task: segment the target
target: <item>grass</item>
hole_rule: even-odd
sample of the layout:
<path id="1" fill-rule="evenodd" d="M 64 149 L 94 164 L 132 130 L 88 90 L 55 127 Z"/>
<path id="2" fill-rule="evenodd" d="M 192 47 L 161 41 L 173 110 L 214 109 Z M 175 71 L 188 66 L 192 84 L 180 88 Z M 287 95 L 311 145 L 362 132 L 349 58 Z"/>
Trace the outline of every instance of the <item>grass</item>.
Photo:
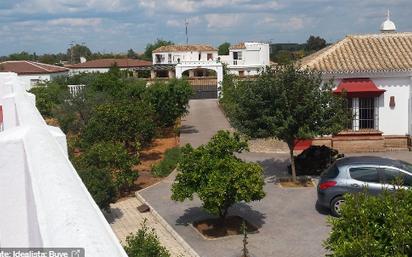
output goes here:
<path id="1" fill-rule="evenodd" d="M 180 158 L 181 152 L 180 147 L 175 147 L 170 149 L 169 149 L 165 152 L 164 159 L 158 163 L 153 166 L 152 171 L 153 175 L 157 177 L 165 177 L 169 175 L 176 167 Z"/>

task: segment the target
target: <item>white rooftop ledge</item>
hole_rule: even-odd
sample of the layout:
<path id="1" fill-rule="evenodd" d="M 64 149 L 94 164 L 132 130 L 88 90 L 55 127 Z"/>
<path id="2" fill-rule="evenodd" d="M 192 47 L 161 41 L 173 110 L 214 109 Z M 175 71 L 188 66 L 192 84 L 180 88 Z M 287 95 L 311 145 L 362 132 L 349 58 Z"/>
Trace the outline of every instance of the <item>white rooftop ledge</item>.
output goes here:
<path id="1" fill-rule="evenodd" d="M 117 257 L 128 257 L 96 204 L 82 182 L 76 171 L 67 157 L 67 148 L 65 136 L 59 128 L 47 126 L 34 104 L 34 96 L 26 92 L 16 74 L 12 73 L 0 73 L 0 105 L 2 105 L 4 116 L 4 131 L 0 132 L 0 247 L 76 247 L 85 248 L 86 257 L 100 257 L 104 256 Z"/>

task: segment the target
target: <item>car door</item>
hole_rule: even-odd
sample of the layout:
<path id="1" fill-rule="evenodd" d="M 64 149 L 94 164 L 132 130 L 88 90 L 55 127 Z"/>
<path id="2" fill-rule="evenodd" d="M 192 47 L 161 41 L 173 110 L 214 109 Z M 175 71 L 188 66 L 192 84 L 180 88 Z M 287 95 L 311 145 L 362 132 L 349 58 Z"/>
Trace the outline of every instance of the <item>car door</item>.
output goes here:
<path id="1" fill-rule="evenodd" d="M 349 167 L 349 174 L 351 178 L 348 185 L 351 193 L 361 192 L 365 190 L 372 195 L 376 195 L 380 193 L 383 189 L 383 185 L 381 184 L 382 178 L 378 166 L 368 165 L 361 165 L 357 166 L 353 166 Z"/>
<path id="2" fill-rule="evenodd" d="M 406 172 L 398 168 L 394 167 L 388 167 L 382 166 L 384 167 L 380 167 L 380 169 L 384 179 L 384 186 L 387 190 L 392 191 L 393 191 L 398 187 L 405 188 L 405 189 L 412 186 L 412 176 Z"/>

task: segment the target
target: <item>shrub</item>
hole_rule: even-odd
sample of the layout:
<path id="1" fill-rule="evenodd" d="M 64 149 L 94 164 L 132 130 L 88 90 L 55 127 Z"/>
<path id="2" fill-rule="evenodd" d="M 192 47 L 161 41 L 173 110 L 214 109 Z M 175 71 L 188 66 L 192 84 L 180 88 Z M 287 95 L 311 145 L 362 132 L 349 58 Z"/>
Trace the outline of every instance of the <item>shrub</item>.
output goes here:
<path id="1" fill-rule="evenodd" d="M 107 170 L 91 166 L 84 169 L 78 171 L 79 174 L 83 181 L 83 182 L 96 203 L 101 209 L 108 211 L 110 210 L 110 203 L 114 203 L 117 198 L 117 193 L 116 188 L 112 180 L 111 173 Z"/>
<path id="2" fill-rule="evenodd" d="M 84 129 L 83 138 L 86 143 L 91 144 L 104 141 L 117 142 L 122 142 L 128 147 L 136 148 L 134 144 L 138 143 L 142 145 L 146 145 L 151 142 L 155 134 L 155 130 L 156 126 L 153 120 L 154 113 L 151 107 L 146 102 L 122 101 L 121 102 L 102 104 L 95 108 L 88 123 Z"/>
<path id="3" fill-rule="evenodd" d="M 122 144 L 118 143 L 103 142 L 101 143 L 97 143 L 89 147 L 75 162 L 80 169 L 85 168 L 93 167 L 98 169 L 102 169 L 110 171 L 112 175 L 112 180 L 118 191 L 120 193 L 128 192 L 133 185 L 138 176 L 138 173 L 132 170 L 132 166 L 138 163 L 138 159 L 129 155 L 129 154 Z"/>
<path id="4" fill-rule="evenodd" d="M 406 190 L 400 189 L 393 193 L 385 192 L 378 196 L 372 196 L 366 193 L 366 192 L 345 196 L 345 203 L 341 209 L 341 218 L 330 218 L 329 222 L 332 228 L 330 236 L 325 242 L 325 246 L 332 253 L 328 256 L 338 257 L 357 256 L 399 256 L 412 256 L 412 190 Z"/>
<path id="5" fill-rule="evenodd" d="M 48 83 L 38 85 L 30 90 L 29 92 L 33 93 L 36 97 L 36 106 L 41 114 L 46 117 L 52 117 L 52 112 L 56 105 L 60 104 L 64 98 L 68 96 L 68 91 L 67 87 L 59 85 L 59 84 L 51 82 L 46 82 Z"/>
<path id="6" fill-rule="evenodd" d="M 148 88 L 148 96 L 147 94 L 148 101 L 154 108 L 156 116 L 156 120 L 159 127 L 165 128 L 173 126 L 178 118 L 179 118 L 187 112 L 189 100 L 192 94 L 192 89 L 189 83 L 185 80 L 179 80 L 175 79 L 170 81 L 166 83 L 162 82 L 157 82 L 153 85 Z"/>
<path id="7" fill-rule="evenodd" d="M 159 163 L 154 165 L 152 169 L 152 172 L 155 176 L 160 177 L 165 177 L 169 175 L 176 167 L 178 163 L 181 153 L 180 147 L 175 147 L 170 149 L 169 149 L 165 152 L 164 159 L 160 162 Z"/>
<path id="8" fill-rule="evenodd" d="M 128 236 L 126 239 L 126 246 L 124 247 L 126 252 L 129 257 L 169 257 L 171 256 L 167 249 L 160 244 L 159 239 L 155 233 L 154 229 L 150 229 L 147 225 L 147 221 L 146 218 L 142 224 L 142 228 L 139 229 L 136 234 Z"/>

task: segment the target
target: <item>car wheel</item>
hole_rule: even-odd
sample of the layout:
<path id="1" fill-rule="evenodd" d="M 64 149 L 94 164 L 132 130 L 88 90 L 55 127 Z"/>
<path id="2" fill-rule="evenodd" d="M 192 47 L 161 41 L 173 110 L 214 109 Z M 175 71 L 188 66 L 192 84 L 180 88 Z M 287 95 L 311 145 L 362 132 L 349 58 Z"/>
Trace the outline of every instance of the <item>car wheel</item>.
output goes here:
<path id="1" fill-rule="evenodd" d="M 342 196 L 337 196 L 339 197 L 335 197 L 331 202 L 331 206 L 330 207 L 332 216 L 339 217 L 340 215 L 340 209 L 345 200 L 344 199 Z"/>

